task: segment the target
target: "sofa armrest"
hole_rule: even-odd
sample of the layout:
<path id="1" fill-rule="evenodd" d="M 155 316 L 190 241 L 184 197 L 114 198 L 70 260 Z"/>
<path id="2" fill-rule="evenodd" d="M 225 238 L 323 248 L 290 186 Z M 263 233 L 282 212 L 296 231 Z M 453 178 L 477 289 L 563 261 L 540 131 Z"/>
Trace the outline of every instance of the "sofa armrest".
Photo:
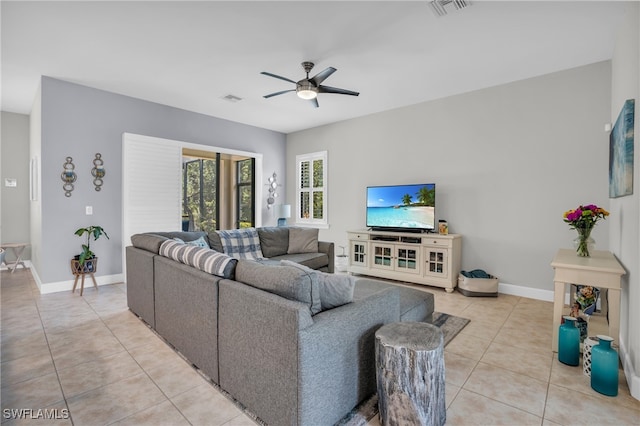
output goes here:
<path id="1" fill-rule="evenodd" d="M 318 241 L 318 252 L 327 254 L 328 258 L 328 263 L 327 272 L 334 273 L 335 269 L 335 260 L 334 243 L 330 242 Z"/>
<path id="2" fill-rule="evenodd" d="M 397 288 L 389 287 L 349 304 L 325 311 L 315 316 L 313 326 L 300 331 L 300 345 L 298 387 L 299 414 L 298 424 L 334 424 L 354 407 L 376 392 L 375 347 L 375 332 L 384 324 L 399 321 L 399 292 Z"/>

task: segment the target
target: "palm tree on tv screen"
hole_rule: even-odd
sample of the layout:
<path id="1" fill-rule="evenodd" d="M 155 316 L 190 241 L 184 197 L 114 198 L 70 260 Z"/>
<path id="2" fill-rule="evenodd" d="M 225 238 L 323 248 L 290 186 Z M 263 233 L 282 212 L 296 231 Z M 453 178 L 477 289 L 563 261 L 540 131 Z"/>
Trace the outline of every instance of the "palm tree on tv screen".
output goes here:
<path id="1" fill-rule="evenodd" d="M 430 189 L 426 186 L 421 188 L 420 189 L 417 194 L 419 202 L 422 204 L 426 206 L 434 206 L 435 202 L 435 191 L 434 189 Z"/>

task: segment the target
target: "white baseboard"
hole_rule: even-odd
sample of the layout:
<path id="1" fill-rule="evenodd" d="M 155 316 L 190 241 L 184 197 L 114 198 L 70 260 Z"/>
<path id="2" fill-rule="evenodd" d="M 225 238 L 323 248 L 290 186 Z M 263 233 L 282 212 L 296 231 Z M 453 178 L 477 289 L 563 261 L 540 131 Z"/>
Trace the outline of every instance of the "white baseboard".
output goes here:
<path id="1" fill-rule="evenodd" d="M 504 283 L 499 283 L 499 293 L 523 297 L 540 300 L 553 302 L 554 298 L 554 290 L 546 290 L 515 285 Z"/>
<path id="2" fill-rule="evenodd" d="M 628 386 L 632 397 L 640 401 L 640 375 L 637 375 L 634 371 L 629 353 L 624 340 L 620 337 L 619 350 L 619 354 L 622 364 Z"/>
<path id="3" fill-rule="evenodd" d="M 73 289 L 74 280 L 69 280 L 65 281 L 39 284 L 40 294 L 46 294 L 64 291 L 69 291 Z M 123 274 L 113 274 L 115 275 L 95 276 L 98 286 L 113 284 L 123 282 Z M 93 286 L 93 282 L 89 276 L 85 276 L 85 288 Z M 77 286 L 80 287 L 80 279 Z"/>

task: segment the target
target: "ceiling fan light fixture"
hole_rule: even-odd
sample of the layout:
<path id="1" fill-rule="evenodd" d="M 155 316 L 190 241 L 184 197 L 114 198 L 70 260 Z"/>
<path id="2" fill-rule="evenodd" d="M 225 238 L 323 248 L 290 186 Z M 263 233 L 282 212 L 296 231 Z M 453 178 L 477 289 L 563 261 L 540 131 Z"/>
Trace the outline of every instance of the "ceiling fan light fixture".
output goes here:
<path id="1" fill-rule="evenodd" d="M 306 81 L 307 82 L 301 82 L 297 84 L 296 91 L 299 98 L 307 100 L 314 99 L 317 97 L 318 91 L 317 87 L 313 86 L 310 82 Z"/>

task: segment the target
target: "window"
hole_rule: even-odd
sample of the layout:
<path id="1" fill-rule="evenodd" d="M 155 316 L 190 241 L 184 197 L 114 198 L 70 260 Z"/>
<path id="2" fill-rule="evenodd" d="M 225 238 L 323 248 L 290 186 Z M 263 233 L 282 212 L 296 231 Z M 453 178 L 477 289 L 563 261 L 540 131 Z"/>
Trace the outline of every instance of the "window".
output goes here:
<path id="1" fill-rule="evenodd" d="M 211 232 L 220 229 L 246 228 L 255 226 L 255 159 L 237 155 L 231 155 L 216 153 L 207 153 L 195 150 L 183 149 L 183 175 L 182 196 L 183 200 L 182 223 L 182 230 Z"/>
<path id="2" fill-rule="evenodd" d="M 300 155 L 296 156 L 297 179 L 296 210 L 296 224 L 328 226 L 327 213 L 327 151 L 322 152 Z"/>
<path id="3" fill-rule="evenodd" d="M 251 227 L 255 226 L 255 214 L 254 204 L 255 181 L 254 182 L 255 171 L 254 158 L 250 158 L 236 162 L 236 178 L 237 182 L 236 189 L 237 209 L 236 216 L 239 220 L 235 227 L 239 229 Z"/>
<path id="4" fill-rule="evenodd" d="M 219 153 L 215 159 L 209 159 L 205 158 L 193 159 L 185 158 L 183 165 L 183 230 L 194 230 L 210 232 L 217 229 L 218 219 L 219 214 L 218 209 L 218 185 Z"/>

